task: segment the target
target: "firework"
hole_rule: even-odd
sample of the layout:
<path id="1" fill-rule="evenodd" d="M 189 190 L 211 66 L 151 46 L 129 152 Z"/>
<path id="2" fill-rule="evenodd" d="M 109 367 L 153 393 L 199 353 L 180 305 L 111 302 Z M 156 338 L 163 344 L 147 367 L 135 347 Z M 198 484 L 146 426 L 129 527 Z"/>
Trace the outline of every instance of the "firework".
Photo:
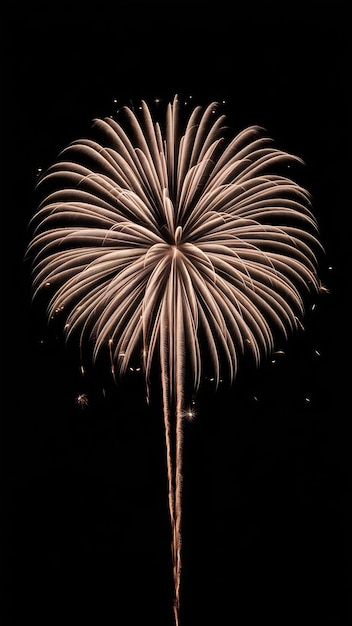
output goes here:
<path id="1" fill-rule="evenodd" d="M 92 133 L 96 138 L 75 141 L 62 151 L 56 162 L 42 175 L 38 185 L 48 189 L 32 221 L 34 232 L 28 251 L 33 261 L 33 296 L 47 288 L 49 295 L 48 318 L 58 312 L 65 317 L 65 337 L 78 336 L 80 345 L 92 345 L 93 362 L 106 349 L 114 377 L 118 378 L 138 359 L 143 370 L 147 399 L 151 392 L 151 373 L 156 370 L 160 373 L 168 478 L 175 596 L 174 605 L 175 624 L 179 624 L 180 603 L 182 496 L 182 448 L 184 419 L 194 419 L 193 403 L 204 372 L 204 362 L 211 363 L 215 385 L 223 378 L 234 382 L 241 359 L 249 356 L 257 366 L 277 350 L 277 340 L 287 339 L 303 322 L 306 299 L 319 291 L 317 254 L 321 246 L 308 192 L 288 176 L 289 167 L 301 159 L 275 147 L 263 128 L 251 125 L 232 138 L 217 103 L 195 107 L 187 118 L 177 96 L 167 106 L 163 123 L 154 121 L 150 107 L 143 101 L 137 112 L 126 106 L 119 113 L 119 123 L 113 118 L 95 119 Z"/>

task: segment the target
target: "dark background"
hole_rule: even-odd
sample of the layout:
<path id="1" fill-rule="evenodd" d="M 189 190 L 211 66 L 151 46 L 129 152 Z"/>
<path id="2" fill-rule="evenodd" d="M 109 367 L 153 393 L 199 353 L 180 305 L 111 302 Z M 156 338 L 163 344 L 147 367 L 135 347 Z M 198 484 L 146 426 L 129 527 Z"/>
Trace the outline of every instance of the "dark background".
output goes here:
<path id="1" fill-rule="evenodd" d="M 184 528 L 181 626 L 239 624 L 327 624 L 346 626 L 352 622 L 351 465 L 349 313 L 346 288 L 350 283 L 350 210 L 348 161 L 350 59 L 347 2 L 154 2 L 147 0 L 109 3 L 27 3 L 2 9 L 2 205 L 4 386 L 2 396 L 3 467 L 2 614 L 4 626 L 24 624 L 159 624 L 172 625 L 172 587 L 163 426 L 158 396 L 147 408 L 139 375 L 131 374 L 117 389 L 98 372 L 82 378 L 73 348 L 64 347 L 60 335 L 47 328 L 43 309 L 31 305 L 30 277 L 24 254 L 29 236 L 28 223 L 36 208 L 35 186 L 38 169 L 48 167 L 70 140 L 89 135 L 92 118 L 114 114 L 120 103 L 172 99 L 176 92 L 198 104 L 225 98 L 225 109 L 235 133 L 250 124 L 262 124 L 280 147 L 301 156 L 307 165 L 302 178 L 311 193 L 326 252 L 321 264 L 321 278 L 328 290 L 308 313 L 305 331 L 288 342 L 285 355 L 248 377 L 241 376 L 231 391 L 221 390 L 215 395 L 205 380 L 199 399 L 196 421 L 185 429 L 184 470 Z M 87 393 L 88 407 L 80 408 L 75 401 L 78 393 Z"/>

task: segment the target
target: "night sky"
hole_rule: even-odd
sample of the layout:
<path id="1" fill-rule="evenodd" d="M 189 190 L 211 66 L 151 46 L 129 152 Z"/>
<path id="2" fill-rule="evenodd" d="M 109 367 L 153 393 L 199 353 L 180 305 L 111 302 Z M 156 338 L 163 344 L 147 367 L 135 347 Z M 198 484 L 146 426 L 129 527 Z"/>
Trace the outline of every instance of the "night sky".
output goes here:
<path id="1" fill-rule="evenodd" d="M 326 255 L 321 258 L 320 276 L 326 289 L 307 313 L 306 330 L 291 338 L 273 364 L 269 361 L 258 371 L 242 372 L 232 389 L 213 390 L 211 380 L 203 380 L 195 421 L 185 427 L 183 555 L 181 626 L 257 624 L 328 624 L 346 626 L 352 623 L 351 459 L 350 392 L 350 311 L 346 300 L 351 268 L 351 228 L 347 145 L 351 128 L 347 2 L 172 2 L 132 1 L 111 3 L 25 3 L 8 9 L 3 23 L 2 140 L 3 147 L 2 186 L 3 306 L 4 384 L 1 410 L 3 475 L 2 626 L 30 624 L 172 626 L 172 580 L 164 439 L 160 398 L 155 394 L 147 407 L 140 373 L 131 371 L 117 388 L 99 368 L 82 377 L 75 346 L 65 346 L 57 328 L 47 326 L 43 302 L 31 305 L 30 265 L 23 259 L 30 235 L 28 223 L 37 206 L 36 182 L 39 171 L 49 166 L 69 142 L 90 134 L 92 118 L 115 114 L 120 104 L 171 100 L 175 93 L 202 105 L 220 99 L 235 134 L 251 123 L 264 126 L 280 148 L 301 156 L 307 165 L 299 176 L 311 193 Z M 77 400 L 82 393 L 88 402 L 83 406 Z"/>

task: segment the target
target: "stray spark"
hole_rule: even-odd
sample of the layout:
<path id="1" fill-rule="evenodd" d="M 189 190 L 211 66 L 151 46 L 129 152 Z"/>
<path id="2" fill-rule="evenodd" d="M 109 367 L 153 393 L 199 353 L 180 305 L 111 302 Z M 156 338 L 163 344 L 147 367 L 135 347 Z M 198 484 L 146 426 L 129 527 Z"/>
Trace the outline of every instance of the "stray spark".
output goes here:
<path id="1" fill-rule="evenodd" d="M 76 396 L 75 401 L 77 405 L 78 406 L 82 409 L 86 408 L 88 405 L 88 398 L 86 394 L 85 393 L 81 393 Z"/>

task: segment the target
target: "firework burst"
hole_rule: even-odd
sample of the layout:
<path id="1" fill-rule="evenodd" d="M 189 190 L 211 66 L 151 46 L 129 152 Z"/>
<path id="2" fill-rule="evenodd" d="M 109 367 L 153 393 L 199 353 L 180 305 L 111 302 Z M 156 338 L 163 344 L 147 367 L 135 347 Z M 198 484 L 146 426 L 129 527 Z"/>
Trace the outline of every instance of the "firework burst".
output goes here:
<path id="1" fill-rule="evenodd" d="M 169 492 L 168 501 L 171 522 L 175 621 L 178 626 L 180 611 L 182 492 L 182 447 L 184 419 L 194 419 L 194 399 L 200 384 L 205 362 L 211 364 L 215 386 L 225 376 L 230 383 L 235 379 L 241 359 L 248 354 L 257 366 L 277 349 L 277 339 L 287 339 L 300 325 L 305 313 L 305 300 L 319 291 L 317 254 L 321 246 L 308 192 L 287 176 L 288 167 L 301 159 L 276 148 L 262 127 L 250 126 L 231 138 L 217 102 L 205 107 L 196 106 L 186 120 L 177 96 L 167 105 L 164 123 L 155 122 L 145 101 L 137 112 L 126 106 L 119 113 L 124 123 L 108 118 L 95 120 L 93 128 L 99 138 L 76 140 L 62 151 L 56 163 L 42 175 L 38 186 L 49 189 L 32 220 L 33 236 L 27 252 L 33 259 L 33 294 L 49 288 L 48 318 L 58 311 L 65 317 L 66 339 L 78 333 L 80 345 L 91 344 L 93 361 L 106 349 L 114 376 L 118 379 L 137 358 L 144 373 L 147 399 L 152 391 L 150 383 L 152 370 L 160 373 Z"/>

